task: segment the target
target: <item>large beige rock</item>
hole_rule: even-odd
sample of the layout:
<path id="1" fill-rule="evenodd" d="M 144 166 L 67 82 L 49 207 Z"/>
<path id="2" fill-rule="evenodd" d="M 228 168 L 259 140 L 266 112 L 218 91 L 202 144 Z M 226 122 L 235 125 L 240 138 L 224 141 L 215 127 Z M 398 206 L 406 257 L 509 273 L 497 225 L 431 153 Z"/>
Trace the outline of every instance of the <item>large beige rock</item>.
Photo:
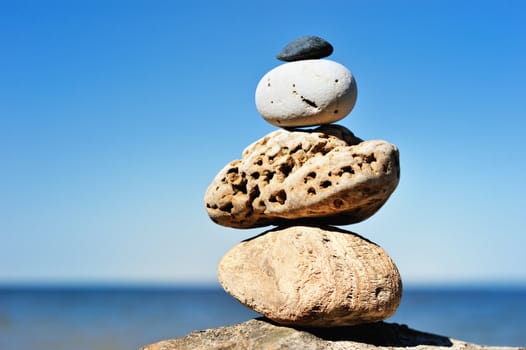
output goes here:
<path id="1" fill-rule="evenodd" d="M 345 127 L 334 125 L 328 125 L 309 131 L 293 131 L 279 130 L 271 133 L 249 146 L 243 151 L 242 159 L 233 161 L 220 171 L 207 189 L 205 196 L 206 210 L 213 221 L 221 225 L 238 228 L 249 228 L 268 225 L 276 225 L 294 221 L 313 221 L 336 225 L 356 223 L 366 219 L 375 213 L 386 201 L 398 184 L 400 175 L 398 149 L 393 145 L 382 140 L 362 141 L 357 138 Z"/>
<path id="2" fill-rule="evenodd" d="M 164 340 L 141 348 L 141 350 L 186 350 L 203 349 L 270 350 L 388 350 L 397 349 L 412 350 L 525 350 L 525 348 L 484 346 L 465 342 L 443 336 L 415 330 L 403 325 L 382 322 L 357 326 L 326 329 L 299 329 L 280 326 L 263 319 L 253 319 L 243 323 L 193 332 L 181 338 Z"/>
<path id="3" fill-rule="evenodd" d="M 380 321 L 392 315 L 398 307 L 402 293 L 402 284 L 398 270 L 388 254 L 379 246 L 353 233 L 329 227 L 298 226 L 272 230 L 234 246 L 220 261 L 218 269 L 219 281 L 225 290 L 243 304 L 268 318 L 285 325 L 327 327 L 350 325 Z"/>

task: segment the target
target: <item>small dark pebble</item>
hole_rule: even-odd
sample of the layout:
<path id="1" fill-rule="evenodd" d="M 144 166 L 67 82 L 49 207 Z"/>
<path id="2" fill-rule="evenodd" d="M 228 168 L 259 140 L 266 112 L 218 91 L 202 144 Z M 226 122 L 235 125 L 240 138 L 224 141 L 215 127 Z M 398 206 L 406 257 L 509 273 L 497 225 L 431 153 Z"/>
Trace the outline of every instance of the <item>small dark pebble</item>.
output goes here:
<path id="1" fill-rule="evenodd" d="M 278 53 L 276 57 L 280 60 L 289 62 L 310 59 L 317 59 L 326 57 L 332 54 L 333 48 L 331 44 L 322 38 L 315 36 L 303 36 L 289 43 L 282 51 Z"/>

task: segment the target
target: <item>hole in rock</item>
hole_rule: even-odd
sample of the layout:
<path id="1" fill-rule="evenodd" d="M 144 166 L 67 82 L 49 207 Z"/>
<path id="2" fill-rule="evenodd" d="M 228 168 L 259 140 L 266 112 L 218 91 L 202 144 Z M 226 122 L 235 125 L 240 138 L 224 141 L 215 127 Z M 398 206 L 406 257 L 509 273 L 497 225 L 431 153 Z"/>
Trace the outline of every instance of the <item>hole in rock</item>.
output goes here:
<path id="1" fill-rule="evenodd" d="M 376 159 L 374 155 L 375 154 L 371 154 L 364 157 L 366 158 L 364 159 L 366 163 L 371 163 L 376 161 Z"/>
<path id="2" fill-rule="evenodd" d="M 279 170 L 286 178 L 289 175 L 292 170 L 294 166 L 293 164 L 285 163 L 284 163 L 280 165 Z"/>
<path id="3" fill-rule="evenodd" d="M 251 202 L 257 198 L 260 194 L 259 186 L 256 185 L 255 187 L 250 190 L 249 197 Z"/>
<path id="4" fill-rule="evenodd" d="M 221 211 L 231 213 L 232 207 L 233 209 L 233 204 L 230 202 L 223 205 L 224 206 L 219 207 L 219 211 L 220 209 Z"/>
<path id="5" fill-rule="evenodd" d="M 271 195 L 269 199 L 270 202 L 282 204 L 282 206 L 285 202 L 287 197 L 285 190 L 281 190 Z"/>
<path id="6" fill-rule="evenodd" d="M 351 166 L 346 166 L 341 168 L 341 172 L 340 175 L 344 174 L 342 173 L 347 173 L 354 174 L 354 171 Z"/>
<path id="7" fill-rule="evenodd" d="M 331 181 L 326 180 L 328 181 L 323 181 L 320 185 L 321 187 L 326 188 L 330 187 L 332 185 Z"/>
<path id="8" fill-rule="evenodd" d="M 241 192 L 245 194 L 247 193 L 247 181 L 246 179 L 239 182 L 241 183 L 238 184 L 232 184 L 232 188 L 234 192 Z"/>
<path id="9" fill-rule="evenodd" d="M 308 99 L 303 96 L 301 96 L 302 101 L 308 105 L 314 108 L 317 108 L 318 107 L 315 102 Z"/>
<path id="10" fill-rule="evenodd" d="M 313 148 L 312 146 L 311 152 L 314 153 L 314 154 L 319 152 L 323 154 L 321 155 L 324 155 L 329 152 L 325 149 L 325 147 L 327 143 L 326 141 L 316 144 Z M 321 138 L 327 135 L 320 135 L 320 139 Z"/>
<path id="11" fill-rule="evenodd" d="M 270 181 L 274 176 L 274 172 L 269 171 L 265 171 L 264 174 L 264 179 L 268 184 Z"/>
<path id="12" fill-rule="evenodd" d="M 311 180 L 316 178 L 316 174 L 315 172 L 312 172 L 308 173 L 306 177 L 304 179 L 304 183 L 306 183 Z"/>
<path id="13" fill-rule="evenodd" d="M 302 148 L 301 144 L 299 144 L 293 148 L 290 152 L 290 154 L 293 154 L 297 152 L 302 149 Z"/>
<path id="14" fill-rule="evenodd" d="M 339 199 L 335 199 L 333 202 L 334 207 L 339 208 L 341 208 L 344 204 L 343 200 Z"/>

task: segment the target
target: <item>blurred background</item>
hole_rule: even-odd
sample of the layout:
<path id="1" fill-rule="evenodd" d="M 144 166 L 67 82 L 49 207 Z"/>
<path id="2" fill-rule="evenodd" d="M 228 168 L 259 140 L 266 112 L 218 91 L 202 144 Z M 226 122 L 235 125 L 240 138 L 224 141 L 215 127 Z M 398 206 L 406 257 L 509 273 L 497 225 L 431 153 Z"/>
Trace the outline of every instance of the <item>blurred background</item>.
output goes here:
<path id="1" fill-rule="evenodd" d="M 276 129 L 258 116 L 253 97 L 257 82 L 266 72 L 282 63 L 274 57 L 289 41 L 304 35 L 319 35 L 335 46 L 331 58 L 352 70 L 358 84 L 358 100 L 351 115 L 339 122 L 364 139 L 384 139 L 400 147 L 402 181 L 381 211 L 363 223 L 344 227 L 380 244 L 396 262 L 407 288 L 407 306 L 419 300 L 438 301 L 439 296 L 409 297 L 442 290 L 493 291 L 479 304 L 494 307 L 502 300 L 514 301 L 479 319 L 504 318 L 524 326 L 526 275 L 525 197 L 526 65 L 526 4 L 521 1 L 219 1 L 0 1 L 0 286 L 0 347 L 17 344 L 21 331 L 41 327 L 41 334 L 64 334 L 46 342 L 33 331 L 42 348 L 68 348 L 66 327 L 101 329 L 96 317 L 106 320 L 115 300 L 125 300 L 126 291 L 141 292 L 122 309 L 137 312 L 135 319 L 126 313 L 101 328 L 109 332 L 102 335 L 78 333 L 75 339 L 86 339 L 87 348 L 119 349 L 118 334 L 123 333 L 129 344 L 140 344 L 198 329 L 254 316 L 223 293 L 216 280 L 216 266 L 222 255 L 237 243 L 263 230 L 237 230 L 212 224 L 204 209 L 203 194 L 217 172 L 231 160 L 238 159 L 247 145 Z M 526 340 L 507 334 L 502 338 L 482 339 L 499 321 L 475 328 L 473 340 L 504 345 L 525 345 Z M 398 314 L 402 321 L 427 331 L 450 332 L 445 328 L 419 320 L 417 314 L 404 312 L 404 301 Z M 468 310 L 481 310 L 467 294 L 458 303 L 471 321 L 475 315 Z M 129 339 L 147 327 L 158 329 L 170 322 L 173 331 Z M 219 300 L 217 318 L 203 311 L 204 300 Z M 148 306 L 158 323 L 136 310 L 146 299 L 159 304 Z M 414 306 L 429 315 L 444 309 L 451 295 L 440 306 Z M 157 312 L 168 309 L 187 305 L 186 316 Z M 515 298 L 498 294 L 513 291 Z M 147 290 L 165 295 L 154 298 Z M 125 328 L 126 320 L 139 322 Z M 190 312 L 198 321 L 187 320 Z M 114 339 L 112 345 L 99 339 Z"/>

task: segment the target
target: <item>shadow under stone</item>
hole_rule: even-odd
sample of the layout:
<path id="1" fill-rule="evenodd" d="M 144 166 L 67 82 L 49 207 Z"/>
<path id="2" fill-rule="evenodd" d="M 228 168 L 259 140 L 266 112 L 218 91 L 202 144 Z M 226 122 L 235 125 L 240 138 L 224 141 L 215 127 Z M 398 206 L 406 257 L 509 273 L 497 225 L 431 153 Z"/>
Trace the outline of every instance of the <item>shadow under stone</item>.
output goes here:
<path id="1" fill-rule="evenodd" d="M 424 345 L 444 346 L 449 347 L 454 345 L 448 337 L 433 334 L 419 331 L 410 328 L 406 325 L 393 323 L 379 322 L 353 326 L 322 328 L 293 327 L 300 331 L 304 331 L 324 340 L 331 341 L 353 341 L 378 346 L 385 346 L 402 347 Z M 278 325 L 272 321 L 265 318 L 259 318 L 259 320 Z"/>

